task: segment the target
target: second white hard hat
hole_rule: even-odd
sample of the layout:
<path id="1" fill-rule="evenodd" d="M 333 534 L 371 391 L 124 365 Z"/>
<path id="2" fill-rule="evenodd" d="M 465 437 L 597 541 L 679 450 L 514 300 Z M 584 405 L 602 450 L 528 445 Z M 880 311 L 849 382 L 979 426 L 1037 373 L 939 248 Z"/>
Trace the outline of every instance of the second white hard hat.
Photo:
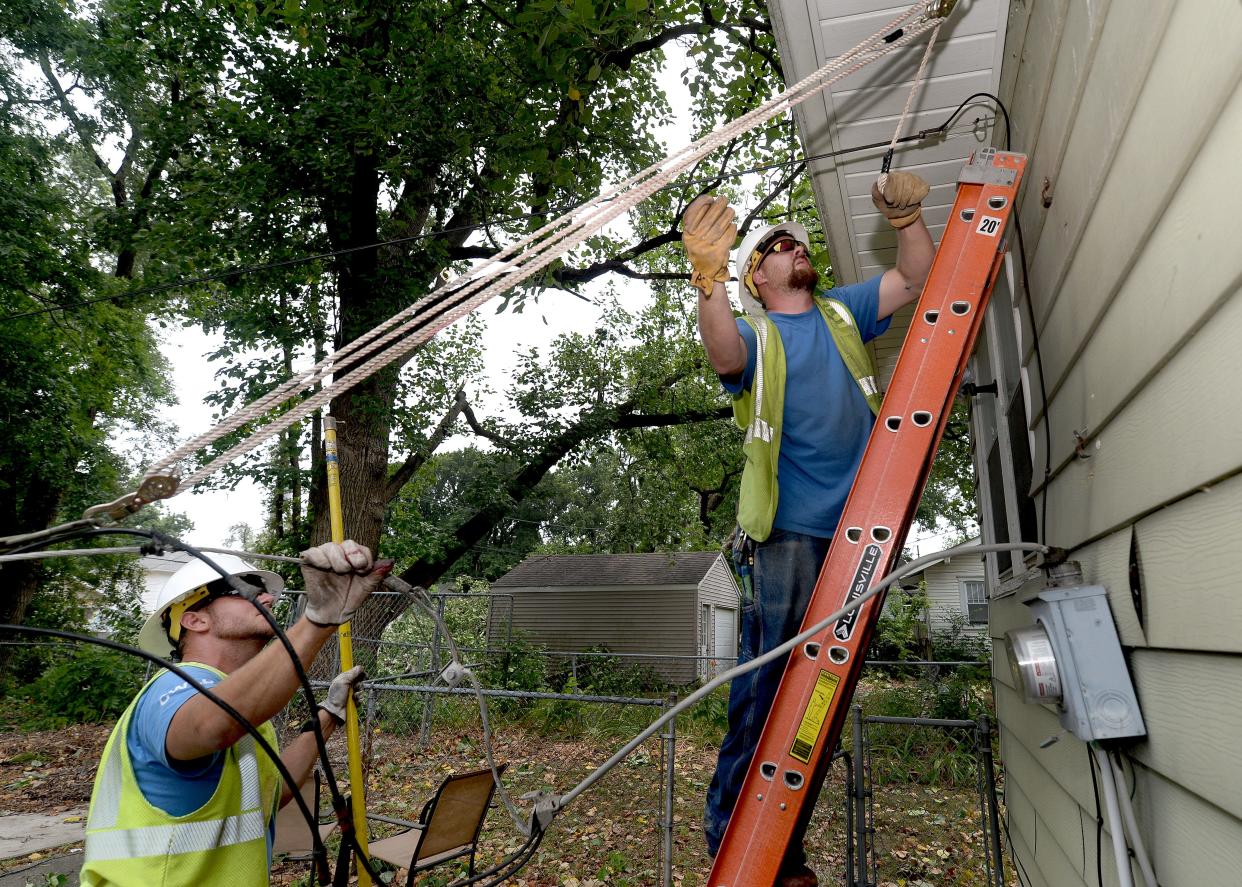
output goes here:
<path id="1" fill-rule="evenodd" d="M 170 576 L 158 593 L 154 612 L 146 619 L 139 633 L 137 645 L 145 651 L 164 658 L 170 658 L 176 646 L 165 624 L 165 616 L 173 605 L 185 600 L 214 581 L 222 578 L 219 572 L 202 560 L 195 558 L 180 568 Z M 230 574 L 240 576 L 262 586 L 266 592 L 278 598 L 284 588 L 284 579 L 274 572 L 257 569 L 239 557 L 226 554 L 210 554 L 211 559 Z"/>

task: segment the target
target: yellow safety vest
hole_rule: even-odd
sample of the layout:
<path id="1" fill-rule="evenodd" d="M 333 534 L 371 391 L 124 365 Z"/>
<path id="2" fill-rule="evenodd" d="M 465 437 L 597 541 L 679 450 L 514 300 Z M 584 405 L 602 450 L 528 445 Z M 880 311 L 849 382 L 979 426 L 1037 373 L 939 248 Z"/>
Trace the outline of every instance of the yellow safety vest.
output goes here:
<path id="1" fill-rule="evenodd" d="M 769 318 L 756 319 L 748 316 L 744 318 L 756 332 L 756 362 L 752 386 L 732 399 L 735 422 L 745 430 L 744 451 L 746 458 L 739 494 L 738 523 L 751 539 L 763 542 L 770 535 L 779 501 L 777 475 L 782 427 L 786 364 L 783 345 L 777 328 Z M 827 297 L 815 297 L 814 301 L 849 372 L 863 394 L 873 414 L 878 415 L 883 400 L 872 359 L 861 338 L 853 315 L 844 303 Z"/>
<path id="2" fill-rule="evenodd" d="M 279 804 L 281 785 L 278 769 L 249 734 L 226 750 L 220 781 L 208 802 L 188 815 L 172 816 L 148 802 L 139 787 L 127 747 L 127 734 L 140 692 L 116 725 L 106 745 L 93 789 L 86 830 L 85 860 L 80 883 L 93 887 L 116 884 L 125 887 L 176 887 L 180 885 L 239 887 L 269 884 L 268 837 L 269 823 Z M 276 731 L 269 722 L 258 729 L 274 750 L 277 746 Z M 203 667 L 224 679 L 224 673 L 200 663 L 187 663 Z"/>

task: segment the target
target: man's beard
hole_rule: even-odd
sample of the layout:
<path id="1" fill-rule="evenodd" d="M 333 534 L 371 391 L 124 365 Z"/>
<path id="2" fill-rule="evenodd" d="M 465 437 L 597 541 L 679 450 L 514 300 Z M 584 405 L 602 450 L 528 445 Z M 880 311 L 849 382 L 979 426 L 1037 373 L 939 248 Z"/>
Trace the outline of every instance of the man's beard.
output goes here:
<path id="1" fill-rule="evenodd" d="M 809 264 L 805 266 L 797 265 L 791 269 L 788 280 L 788 284 L 791 289 L 810 291 L 812 295 L 819 280 L 819 273 Z"/>

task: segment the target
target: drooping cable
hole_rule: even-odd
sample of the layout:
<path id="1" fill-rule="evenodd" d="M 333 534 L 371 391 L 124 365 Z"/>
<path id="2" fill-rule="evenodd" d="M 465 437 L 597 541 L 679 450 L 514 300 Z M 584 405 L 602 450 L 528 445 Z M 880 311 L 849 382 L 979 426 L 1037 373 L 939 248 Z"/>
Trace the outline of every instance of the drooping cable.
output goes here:
<path id="1" fill-rule="evenodd" d="M 916 559 L 892 571 L 861 594 L 836 611 L 769 652 L 720 674 L 689 695 L 658 718 L 637 736 L 567 793 L 554 800 L 553 812 L 566 806 L 625 758 L 638 746 L 671 720 L 725 683 L 789 654 L 793 649 L 826 629 L 835 622 L 852 612 L 902 578 L 940 561 L 967 551 L 981 554 L 1003 551 L 1033 551 L 1047 553 L 1047 546 L 1030 542 L 1013 542 L 974 546 L 957 546 Z"/>
<path id="2" fill-rule="evenodd" d="M 483 230 L 495 226 L 510 224 L 563 214 L 585 206 L 589 199 L 576 198 L 570 204 L 552 210 L 519 214 L 472 225 L 456 226 L 428 233 L 381 240 L 362 245 L 342 248 L 281 261 L 233 267 L 202 275 L 184 278 L 75 302 L 8 314 L 0 316 L 0 322 L 66 311 L 107 301 L 114 302 L 188 288 L 196 285 L 300 265 L 364 251 L 371 251 L 418 241 L 442 239 L 453 235 Z M 684 187 L 715 183 L 819 160 L 828 159 L 885 148 L 893 144 L 891 140 L 866 144 L 808 155 L 794 160 L 769 162 L 676 183 Z M 943 134 L 970 100 L 989 93 L 976 93 L 960 105 L 945 123 L 896 139 L 897 144 L 921 141 Z"/>
<path id="3" fill-rule="evenodd" d="M 437 608 L 430 605 L 425 589 L 416 588 L 396 577 L 389 577 L 385 583 L 386 587 L 397 591 L 408 597 L 416 607 L 431 619 L 440 633 L 445 637 L 450 649 L 452 663 L 460 668 L 474 691 L 482 722 L 485 755 L 494 783 L 508 814 L 519 831 L 528 836 L 533 832 L 533 827 L 527 827 L 502 780 L 495 760 L 488 706 L 480 683 L 472 670 L 465 666 L 455 639 Z"/>
<path id="4" fill-rule="evenodd" d="M 375 876 L 371 862 L 362 851 L 353 830 L 345 822 L 346 802 L 337 783 L 318 720 L 314 715 L 317 705 L 309 679 L 296 652 L 284 631 L 269 611 L 257 599 L 260 593 L 252 586 L 236 578 L 197 548 L 158 531 L 124 527 L 99 527 L 91 526 L 38 539 L 25 546 L 20 546 L 7 553 L 11 556 L 23 554 L 27 549 L 72 539 L 116 535 L 129 535 L 148 539 L 155 548 L 181 550 L 202 561 L 218 573 L 244 598 L 260 612 L 289 657 L 311 714 L 311 727 L 315 738 L 318 755 L 332 799 L 333 809 L 341 823 L 342 834 L 355 850 L 360 864 Z"/>
<path id="5" fill-rule="evenodd" d="M 338 785 L 318 717 L 314 690 L 296 649 L 269 609 L 257 600 L 260 592 L 230 573 L 199 549 L 161 533 L 152 533 L 152 537 L 165 546 L 184 551 L 200 560 L 217 572 L 261 614 L 288 656 L 309 709 L 311 731 L 315 741 L 319 760 L 343 838 L 348 841 L 357 857 L 358 863 L 375 879 L 379 878 L 368 856 L 363 851 L 353 827 L 353 821 L 349 813 L 349 806 Z"/>

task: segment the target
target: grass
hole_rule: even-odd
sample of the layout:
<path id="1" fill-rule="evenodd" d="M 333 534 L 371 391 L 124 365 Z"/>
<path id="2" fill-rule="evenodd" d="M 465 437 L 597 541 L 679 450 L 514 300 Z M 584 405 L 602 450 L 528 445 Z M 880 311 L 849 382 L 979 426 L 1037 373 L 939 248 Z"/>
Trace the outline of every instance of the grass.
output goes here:
<path id="1" fill-rule="evenodd" d="M 878 883 L 887 887 L 985 887 L 984 836 L 981 830 L 972 741 L 956 741 L 937 730 L 872 726 L 871 730 Z M 661 875 L 662 743 L 655 737 L 556 818 L 534 860 L 511 884 L 589 887 L 659 884 Z M 572 704 L 557 712 L 555 704 L 504 704 L 492 707 L 497 759 L 511 762 L 504 781 L 513 797 L 535 790 L 564 793 L 659 714 L 656 708 Z M 372 748 L 373 773 L 368 791 L 368 810 L 412 819 L 446 774 L 484 766 L 478 715 L 469 697 L 437 701 L 430 741 L 423 751 L 416 744 L 422 704 L 382 705 L 383 717 Z M 726 693 L 720 690 L 678 720 L 673 820 L 673 876 L 678 887 L 703 885 L 709 868 L 700 827 L 703 798 L 714 770 L 716 751 L 724 732 Z M 826 782 L 807 834 L 811 861 L 823 884 L 844 883 L 847 841 L 844 773 L 838 764 Z M 910 681 L 867 683 L 859 697 L 868 713 L 916 715 L 936 702 Z M 520 841 L 503 809 L 490 813 L 483 836 L 481 860 L 495 860 Z M 433 887 L 447 883 L 459 873 L 450 868 L 418 882 Z"/>

